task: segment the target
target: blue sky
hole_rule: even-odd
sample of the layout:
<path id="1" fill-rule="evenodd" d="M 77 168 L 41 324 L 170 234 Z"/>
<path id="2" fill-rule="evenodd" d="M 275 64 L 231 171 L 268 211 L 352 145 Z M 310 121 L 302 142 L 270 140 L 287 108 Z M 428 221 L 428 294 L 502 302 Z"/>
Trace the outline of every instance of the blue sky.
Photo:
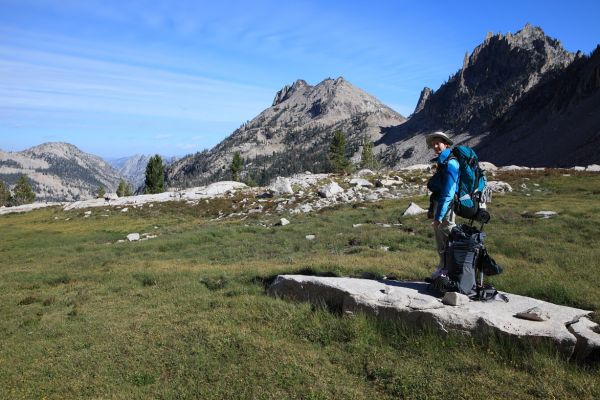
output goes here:
<path id="1" fill-rule="evenodd" d="M 240 125 L 271 105 L 274 95 L 283 86 L 301 78 L 313 85 L 328 77 L 343 77 L 406 116 L 412 111 L 424 85 L 436 89 L 461 66 L 464 55 L 482 42 L 487 32 L 499 33 L 516 32 L 528 22 L 543 28 L 548 36 L 559 39 L 567 50 L 590 53 L 600 41 L 600 1 L 401 1 L 200 1 L 0 0 L 0 150 L 18 151 L 48 141 L 67 141 L 88 152 L 109 158 L 139 154 L 183 155 L 213 147 Z"/>

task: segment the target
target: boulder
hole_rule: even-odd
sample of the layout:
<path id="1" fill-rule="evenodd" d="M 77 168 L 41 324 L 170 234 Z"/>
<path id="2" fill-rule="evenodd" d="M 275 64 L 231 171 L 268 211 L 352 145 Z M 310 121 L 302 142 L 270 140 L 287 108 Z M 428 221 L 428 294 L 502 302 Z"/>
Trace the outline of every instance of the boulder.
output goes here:
<path id="1" fill-rule="evenodd" d="M 325 186 L 321 187 L 318 191 L 319 196 L 323 197 L 324 198 L 330 198 L 340 193 L 344 193 L 344 189 L 339 186 L 336 182 L 331 182 L 331 183 Z"/>
<path id="2" fill-rule="evenodd" d="M 571 168 L 572 170 L 579 171 L 585 171 L 586 169 L 585 167 L 579 166 L 575 166 Z"/>
<path id="3" fill-rule="evenodd" d="M 420 207 L 420 206 L 413 202 L 411 202 L 409 206 L 407 208 L 403 213 L 402 215 L 405 216 L 412 216 L 419 215 L 427 212 L 428 211 L 424 209 Z"/>
<path id="4" fill-rule="evenodd" d="M 506 293 L 502 293 L 510 301 L 470 301 L 462 305 L 452 306 L 445 305 L 427 290 L 428 284 L 424 282 L 407 282 L 399 281 L 293 275 L 279 275 L 268 289 L 268 293 L 273 296 L 313 302 L 317 304 L 326 304 L 333 309 L 351 313 L 364 312 L 384 319 L 397 320 L 420 327 L 430 327 L 444 332 L 453 331 L 487 336 L 492 331 L 523 339 L 530 338 L 534 341 L 544 338 L 550 339 L 565 356 L 588 359 L 592 353 L 597 355 L 600 342 L 599 325 L 581 318 L 591 315 L 591 311 L 557 305 L 528 297 Z M 549 319 L 544 321 L 533 321 L 515 317 L 516 313 L 538 307 L 549 315 Z"/>
<path id="5" fill-rule="evenodd" d="M 277 177 L 275 181 L 271 185 L 268 190 L 275 195 L 290 194 L 294 194 L 292 187 L 290 179 L 282 177 Z"/>
<path id="6" fill-rule="evenodd" d="M 583 317 L 569 326 L 569 331 L 576 336 L 577 340 L 575 354 L 578 360 L 582 361 L 584 360 L 600 362 L 600 334 L 599 325 L 591 321 L 587 318 Z"/>

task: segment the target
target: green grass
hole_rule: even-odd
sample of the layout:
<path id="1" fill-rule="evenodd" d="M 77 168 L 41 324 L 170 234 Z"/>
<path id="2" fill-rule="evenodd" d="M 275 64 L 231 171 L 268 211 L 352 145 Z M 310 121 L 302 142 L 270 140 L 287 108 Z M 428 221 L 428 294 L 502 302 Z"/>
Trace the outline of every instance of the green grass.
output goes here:
<path id="1" fill-rule="evenodd" d="M 548 343 L 530 344 L 491 334 L 476 338 L 421 330 L 363 315 L 341 315 L 318 306 L 266 297 L 264 287 L 275 274 L 307 272 L 358 276 L 366 271 L 409 279 L 426 277 L 436 261 L 430 225 L 424 217 L 400 218 L 400 212 L 413 200 L 425 207 L 425 196 L 403 200 L 343 206 L 310 215 L 290 216 L 291 225 L 275 227 L 278 215 L 260 215 L 241 220 L 212 221 L 219 211 L 228 209 L 232 200 L 218 200 L 196 206 L 175 203 L 132 209 L 127 213 L 94 209 L 90 218 L 83 218 L 83 210 L 67 212 L 55 208 L 0 217 L 0 398 L 201 398 L 205 399 L 456 398 L 600 398 L 599 367 L 567 361 Z M 506 174 L 498 177 L 514 185 L 515 193 L 495 197 L 490 205 L 494 221 L 486 226 L 488 251 L 506 270 L 491 280 L 499 289 L 571 306 L 600 311 L 600 281 L 596 259 L 600 259 L 600 175 L 572 173 L 570 178 L 554 172 Z M 131 232 L 158 234 L 156 239 L 134 243 L 115 243 Z M 555 210 L 559 216 L 546 220 L 522 217 L 523 211 Z M 402 224 L 388 229 L 375 223 Z M 317 235 L 314 241 L 305 240 L 307 234 Z"/>

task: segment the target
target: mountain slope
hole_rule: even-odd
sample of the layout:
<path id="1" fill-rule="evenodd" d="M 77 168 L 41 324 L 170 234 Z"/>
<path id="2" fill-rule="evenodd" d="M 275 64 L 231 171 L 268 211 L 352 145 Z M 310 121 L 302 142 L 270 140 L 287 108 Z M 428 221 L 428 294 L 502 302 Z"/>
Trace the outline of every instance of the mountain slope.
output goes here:
<path id="1" fill-rule="evenodd" d="M 37 201 L 71 201 L 90 198 L 94 197 L 99 187 L 104 186 L 107 192 L 114 192 L 119 182 L 120 177 L 106 162 L 99 157 L 83 152 L 75 146 L 67 143 L 54 142 L 42 144 L 20 152 L 8 152 L 0 151 L 0 179 L 12 186 L 21 174 L 25 174 L 31 179 Z"/>
<path id="2" fill-rule="evenodd" d="M 490 133 L 493 126 L 526 94 L 538 85 L 563 70 L 573 62 L 575 55 L 563 49 L 559 41 L 545 35 L 541 28 L 528 25 L 515 34 L 497 35 L 488 34 L 483 43 L 474 49 L 471 54 L 465 56 L 463 67 L 436 91 L 432 93 L 425 89 L 415 112 L 407 122 L 390 130 L 376 145 L 383 151 L 385 162 L 390 165 L 406 165 L 426 161 L 430 153 L 425 147 L 422 135 L 437 130 L 443 130 L 455 135 L 459 142 L 463 141 L 473 145 L 477 144 L 484 136 Z"/>
<path id="3" fill-rule="evenodd" d="M 372 141 L 380 139 L 387 127 L 403 123 L 405 118 L 376 99 L 340 77 L 336 79 L 327 79 L 313 87 L 301 79 L 277 92 L 272 105 L 252 120 L 243 125 L 211 150 L 202 152 L 178 161 L 168 169 L 168 179 L 171 186 L 191 186 L 227 178 L 229 165 L 236 151 L 247 161 L 244 169 L 247 175 L 257 181 L 265 181 L 274 175 L 285 175 L 306 170 L 321 172 L 326 168 L 326 153 L 334 131 L 338 129 L 345 134 L 348 148 L 357 152 L 363 137 Z"/>
<path id="4" fill-rule="evenodd" d="M 480 155 L 493 162 L 502 165 L 517 163 L 533 167 L 550 166 L 567 167 L 600 163 L 600 112 L 600 45 L 590 56 L 578 55 L 574 62 L 565 69 L 557 72 L 523 96 L 492 128 L 492 133 L 486 136 L 477 147 Z"/>

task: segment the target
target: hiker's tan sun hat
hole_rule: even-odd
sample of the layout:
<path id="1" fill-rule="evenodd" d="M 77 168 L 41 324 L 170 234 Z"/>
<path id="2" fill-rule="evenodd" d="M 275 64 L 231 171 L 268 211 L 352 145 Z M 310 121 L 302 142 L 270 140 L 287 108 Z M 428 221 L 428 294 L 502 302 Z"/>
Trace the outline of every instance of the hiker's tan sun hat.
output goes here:
<path id="1" fill-rule="evenodd" d="M 426 142 L 428 147 L 433 147 L 432 143 L 434 139 L 439 139 L 443 141 L 450 146 L 454 144 L 452 140 L 444 133 L 440 131 L 436 131 L 436 132 L 430 134 L 426 136 Z"/>

